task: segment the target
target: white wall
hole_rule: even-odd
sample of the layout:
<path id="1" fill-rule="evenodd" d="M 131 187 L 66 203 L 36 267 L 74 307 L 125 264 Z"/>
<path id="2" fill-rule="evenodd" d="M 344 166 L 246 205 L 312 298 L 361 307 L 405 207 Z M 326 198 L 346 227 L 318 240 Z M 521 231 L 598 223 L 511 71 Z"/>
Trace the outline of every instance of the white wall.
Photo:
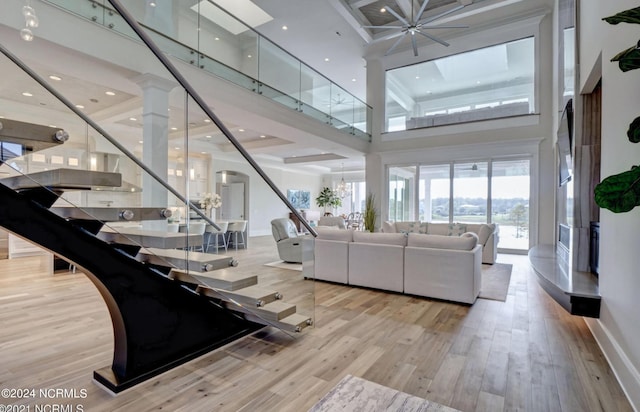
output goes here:
<path id="1" fill-rule="evenodd" d="M 271 220 L 275 218 L 288 217 L 290 211 L 260 176 L 245 160 L 214 159 L 212 160 L 211 175 L 214 182 L 216 172 L 224 170 L 231 170 L 241 172 L 249 176 L 249 185 L 247 194 L 249 198 L 249 236 L 271 235 Z M 261 166 L 261 167 L 285 196 L 287 189 L 302 189 L 311 191 L 312 210 L 317 209 L 314 201 L 322 187 L 322 175 L 307 174 L 289 169 Z"/>
<path id="2" fill-rule="evenodd" d="M 640 410 L 640 318 L 640 300 L 637 295 L 640 290 L 640 254 L 637 249 L 640 242 L 640 206 L 629 212 L 618 214 L 602 209 L 600 213 L 600 272 L 599 281 L 602 300 L 600 318 L 587 321 L 634 407 Z M 639 5 L 636 0 L 619 0 L 614 2 L 580 1 L 579 29 L 581 65 L 580 70 L 580 90 L 587 94 L 590 90 L 584 86 L 589 84 L 591 73 L 602 72 L 602 146 L 601 175 L 603 179 L 626 170 L 640 163 L 640 145 L 628 142 L 626 134 L 629 123 L 640 114 L 640 95 L 637 91 L 640 84 L 640 69 L 622 73 L 616 63 L 608 61 L 617 53 L 636 44 L 640 33 L 640 25 L 623 23 L 613 26 L 600 19 Z M 600 69 L 599 53 L 602 53 L 602 65 Z"/>

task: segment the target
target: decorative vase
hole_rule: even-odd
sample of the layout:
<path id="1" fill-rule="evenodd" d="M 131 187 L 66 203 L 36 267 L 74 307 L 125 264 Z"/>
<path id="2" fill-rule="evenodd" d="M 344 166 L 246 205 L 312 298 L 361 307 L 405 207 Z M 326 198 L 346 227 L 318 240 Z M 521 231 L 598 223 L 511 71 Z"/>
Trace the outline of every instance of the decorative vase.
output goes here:
<path id="1" fill-rule="evenodd" d="M 215 222 L 216 220 L 216 210 L 215 208 L 211 208 L 209 211 L 209 216 L 211 220 L 211 221 Z"/>

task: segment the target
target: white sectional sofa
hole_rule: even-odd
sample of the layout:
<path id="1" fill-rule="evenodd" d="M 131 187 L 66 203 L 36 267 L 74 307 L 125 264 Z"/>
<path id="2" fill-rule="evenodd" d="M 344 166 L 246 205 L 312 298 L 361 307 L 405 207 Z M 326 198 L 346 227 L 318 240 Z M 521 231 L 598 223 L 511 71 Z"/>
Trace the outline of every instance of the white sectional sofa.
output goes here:
<path id="1" fill-rule="evenodd" d="M 386 233 L 412 233 L 431 234 L 447 236 L 459 236 L 467 232 L 475 233 L 478 237 L 478 241 L 482 248 L 482 263 L 491 264 L 495 263 L 497 256 L 497 246 L 499 239 L 499 227 L 496 223 L 486 224 L 450 223 L 413 222 L 409 221 L 399 222 L 394 222 L 388 221 L 383 223 L 382 231 Z"/>
<path id="2" fill-rule="evenodd" d="M 373 233 L 322 227 L 318 227 L 314 249 L 315 253 L 314 260 L 315 279 L 354 285 L 471 304 L 475 302 L 480 290 L 480 281 L 482 248 L 478 243 L 478 237 L 473 233 L 466 233 L 459 237 L 410 233 Z"/>
<path id="3" fill-rule="evenodd" d="M 477 238 L 466 234 L 460 237 L 454 237 L 438 235 L 424 235 L 409 233 L 404 256 L 404 290 L 416 295 L 427 296 L 440 299 L 473 304 L 480 292 L 481 280 L 481 252 L 482 246 L 477 243 Z"/>

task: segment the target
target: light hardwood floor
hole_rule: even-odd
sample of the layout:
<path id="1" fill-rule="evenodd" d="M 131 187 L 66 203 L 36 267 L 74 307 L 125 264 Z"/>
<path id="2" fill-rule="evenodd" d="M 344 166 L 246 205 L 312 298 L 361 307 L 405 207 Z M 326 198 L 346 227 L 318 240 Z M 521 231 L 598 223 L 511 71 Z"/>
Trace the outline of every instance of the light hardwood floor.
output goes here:
<path id="1" fill-rule="evenodd" d="M 272 328 L 264 329 L 113 397 L 92 383 L 92 371 L 112 363 L 112 332 L 106 307 L 93 285 L 82 273 L 48 275 L 40 258 L 0 260 L 0 388 L 56 388 L 86 390 L 87 398 L 31 399 L 0 399 L 0 404 L 29 404 L 32 412 L 37 404 L 80 404 L 85 411 L 306 411 L 348 373 L 464 411 L 628 411 L 632 409 L 582 318 L 570 316 L 541 290 L 525 256 L 500 255 L 498 261 L 514 264 L 507 302 L 478 299 L 473 307 L 326 283 L 301 280 L 301 273 L 262 265 L 278 259 L 272 237 L 252 238 L 249 251 L 239 251 L 240 269 L 260 274 L 260 282 L 285 288 L 285 300 L 290 303 L 299 289 L 305 297 L 315 288 L 315 327 L 293 338 Z M 299 303 L 305 311 L 313 308 L 301 298 Z"/>

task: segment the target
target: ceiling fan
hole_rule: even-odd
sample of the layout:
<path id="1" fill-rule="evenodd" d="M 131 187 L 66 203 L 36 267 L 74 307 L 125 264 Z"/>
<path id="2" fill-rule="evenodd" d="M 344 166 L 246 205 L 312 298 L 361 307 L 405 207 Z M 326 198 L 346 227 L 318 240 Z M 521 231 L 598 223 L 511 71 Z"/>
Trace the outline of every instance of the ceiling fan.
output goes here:
<path id="1" fill-rule="evenodd" d="M 392 37 L 401 36 L 386 52 L 385 56 L 390 54 L 401 42 L 407 35 L 410 35 L 414 56 L 418 57 L 416 34 L 421 35 L 445 46 L 449 46 L 449 43 L 433 35 L 424 32 L 424 30 L 433 29 L 444 29 L 469 28 L 465 25 L 434 25 L 428 24 L 457 11 L 465 7 L 465 4 L 461 4 L 451 9 L 433 16 L 422 19 L 422 16 L 430 0 L 424 0 L 417 14 L 414 14 L 413 1 L 412 2 L 412 10 L 410 18 L 405 18 L 401 16 L 390 7 L 381 8 L 382 13 L 387 11 L 399 20 L 403 24 L 400 26 L 362 26 L 363 28 L 384 29 L 398 29 L 401 31 Z"/>

